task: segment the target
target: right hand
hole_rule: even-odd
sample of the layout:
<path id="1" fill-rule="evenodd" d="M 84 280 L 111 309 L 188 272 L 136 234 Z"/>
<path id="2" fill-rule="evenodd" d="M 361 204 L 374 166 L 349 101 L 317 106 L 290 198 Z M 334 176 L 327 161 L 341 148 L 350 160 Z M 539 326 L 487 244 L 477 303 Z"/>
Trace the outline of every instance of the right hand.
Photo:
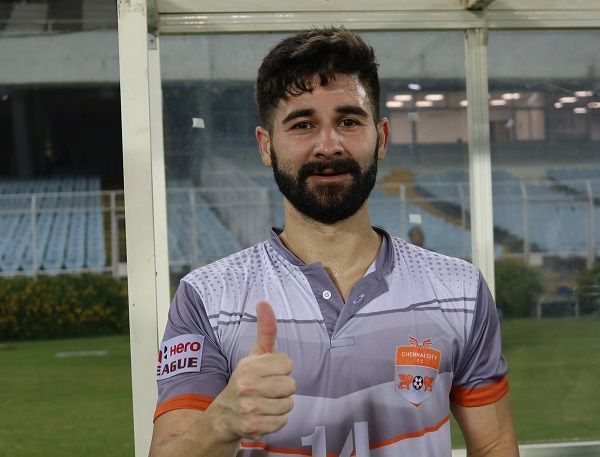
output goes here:
<path id="1" fill-rule="evenodd" d="M 277 329 L 275 314 L 268 302 L 262 301 L 257 304 L 257 340 L 249 355 L 240 360 L 226 387 L 215 399 L 206 411 L 213 414 L 215 430 L 223 441 L 232 441 L 244 438 L 260 439 L 265 435 L 281 429 L 287 422 L 287 417 L 293 406 L 292 396 L 295 392 L 295 381 L 290 375 L 292 371 L 292 361 L 286 354 L 274 352 Z"/>

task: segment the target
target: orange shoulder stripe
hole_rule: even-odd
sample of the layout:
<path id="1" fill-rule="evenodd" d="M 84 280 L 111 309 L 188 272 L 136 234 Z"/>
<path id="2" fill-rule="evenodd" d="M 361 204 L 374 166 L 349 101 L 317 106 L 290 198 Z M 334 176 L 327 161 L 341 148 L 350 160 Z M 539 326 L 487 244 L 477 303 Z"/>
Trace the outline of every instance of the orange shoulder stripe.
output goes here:
<path id="1" fill-rule="evenodd" d="M 213 397 L 196 394 L 182 394 L 170 398 L 157 406 L 154 416 L 154 421 L 163 414 L 169 411 L 179 409 L 195 409 L 203 411 L 211 404 L 214 399 Z"/>
<path id="2" fill-rule="evenodd" d="M 494 403 L 508 393 L 509 390 L 508 379 L 506 376 L 496 382 L 479 387 L 452 387 L 450 394 L 450 399 L 452 402 L 464 407 L 470 407 L 483 406 Z"/>

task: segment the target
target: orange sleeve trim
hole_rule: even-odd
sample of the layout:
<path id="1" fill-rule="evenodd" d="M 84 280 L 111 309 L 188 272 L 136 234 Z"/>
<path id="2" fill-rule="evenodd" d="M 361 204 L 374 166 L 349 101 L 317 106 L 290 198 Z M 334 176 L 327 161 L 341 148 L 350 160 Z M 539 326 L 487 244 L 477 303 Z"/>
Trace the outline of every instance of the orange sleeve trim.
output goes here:
<path id="1" fill-rule="evenodd" d="M 170 398 L 157 406 L 154 416 L 154 421 L 163 414 L 169 411 L 180 409 L 194 409 L 204 411 L 212 402 L 215 398 L 197 394 L 182 394 Z"/>
<path id="2" fill-rule="evenodd" d="M 508 393 L 509 390 L 508 379 L 506 376 L 494 383 L 479 387 L 452 387 L 450 394 L 450 399 L 452 402 L 464 407 L 471 407 L 484 406 L 496 402 Z"/>
<path id="3" fill-rule="evenodd" d="M 426 427 L 420 430 L 395 436 L 390 438 L 374 442 L 370 444 L 369 449 L 372 450 L 391 445 L 403 440 L 423 436 L 427 434 L 438 430 L 451 419 L 449 415 L 448 415 L 439 422 L 429 427 Z M 271 453 L 276 453 L 294 455 L 301 455 L 310 456 L 312 451 L 309 449 L 290 449 L 274 447 L 269 446 L 265 443 L 260 441 L 241 441 L 241 448 L 256 448 L 264 450 Z M 339 455 L 334 453 L 326 453 L 327 457 L 339 457 Z"/>

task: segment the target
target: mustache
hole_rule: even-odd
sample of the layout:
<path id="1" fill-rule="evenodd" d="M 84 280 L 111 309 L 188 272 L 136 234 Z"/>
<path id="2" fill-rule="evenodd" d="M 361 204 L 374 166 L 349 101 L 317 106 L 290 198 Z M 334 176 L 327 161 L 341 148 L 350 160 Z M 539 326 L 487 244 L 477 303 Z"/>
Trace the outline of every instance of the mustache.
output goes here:
<path id="1" fill-rule="evenodd" d="M 302 165 L 298 173 L 299 180 L 304 180 L 313 174 L 320 174 L 326 171 L 326 170 L 331 171 L 336 174 L 347 172 L 355 176 L 360 175 L 361 171 L 360 167 L 356 161 L 347 157 L 346 159 L 340 159 L 322 162 L 312 162 Z"/>

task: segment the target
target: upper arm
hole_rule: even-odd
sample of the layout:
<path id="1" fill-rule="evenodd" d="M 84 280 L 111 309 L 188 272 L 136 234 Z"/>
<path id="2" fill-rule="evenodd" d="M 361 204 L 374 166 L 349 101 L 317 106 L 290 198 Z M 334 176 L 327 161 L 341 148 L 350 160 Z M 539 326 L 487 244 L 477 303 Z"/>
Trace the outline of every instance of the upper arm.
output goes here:
<path id="1" fill-rule="evenodd" d="M 461 406 L 455 403 L 452 406 L 452 411 L 462 431 L 466 443 L 469 456 L 490 456 L 515 457 L 519 455 L 512 417 L 511 406 L 509 396 L 505 395 L 495 402 L 484 406 L 470 407 Z"/>
<path id="2" fill-rule="evenodd" d="M 479 287 L 470 334 L 459 364 L 456 369 L 450 396 L 452 411 L 460 426 L 467 444 L 469 456 L 514 456 L 518 454 L 508 390 L 507 364 L 502 354 L 500 325 L 493 298 L 484 280 L 480 278 Z"/>
<path id="3" fill-rule="evenodd" d="M 170 307 L 168 322 L 160 348 L 159 362 L 157 366 L 158 398 L 155 419 L 171 410 L 188 409 L 205 410 L 215 397 L 221 392 L 228 382 L 229 372 L 227 359 L 221 351 L 201 298 L 190 286 L 182 282 Z"/>

